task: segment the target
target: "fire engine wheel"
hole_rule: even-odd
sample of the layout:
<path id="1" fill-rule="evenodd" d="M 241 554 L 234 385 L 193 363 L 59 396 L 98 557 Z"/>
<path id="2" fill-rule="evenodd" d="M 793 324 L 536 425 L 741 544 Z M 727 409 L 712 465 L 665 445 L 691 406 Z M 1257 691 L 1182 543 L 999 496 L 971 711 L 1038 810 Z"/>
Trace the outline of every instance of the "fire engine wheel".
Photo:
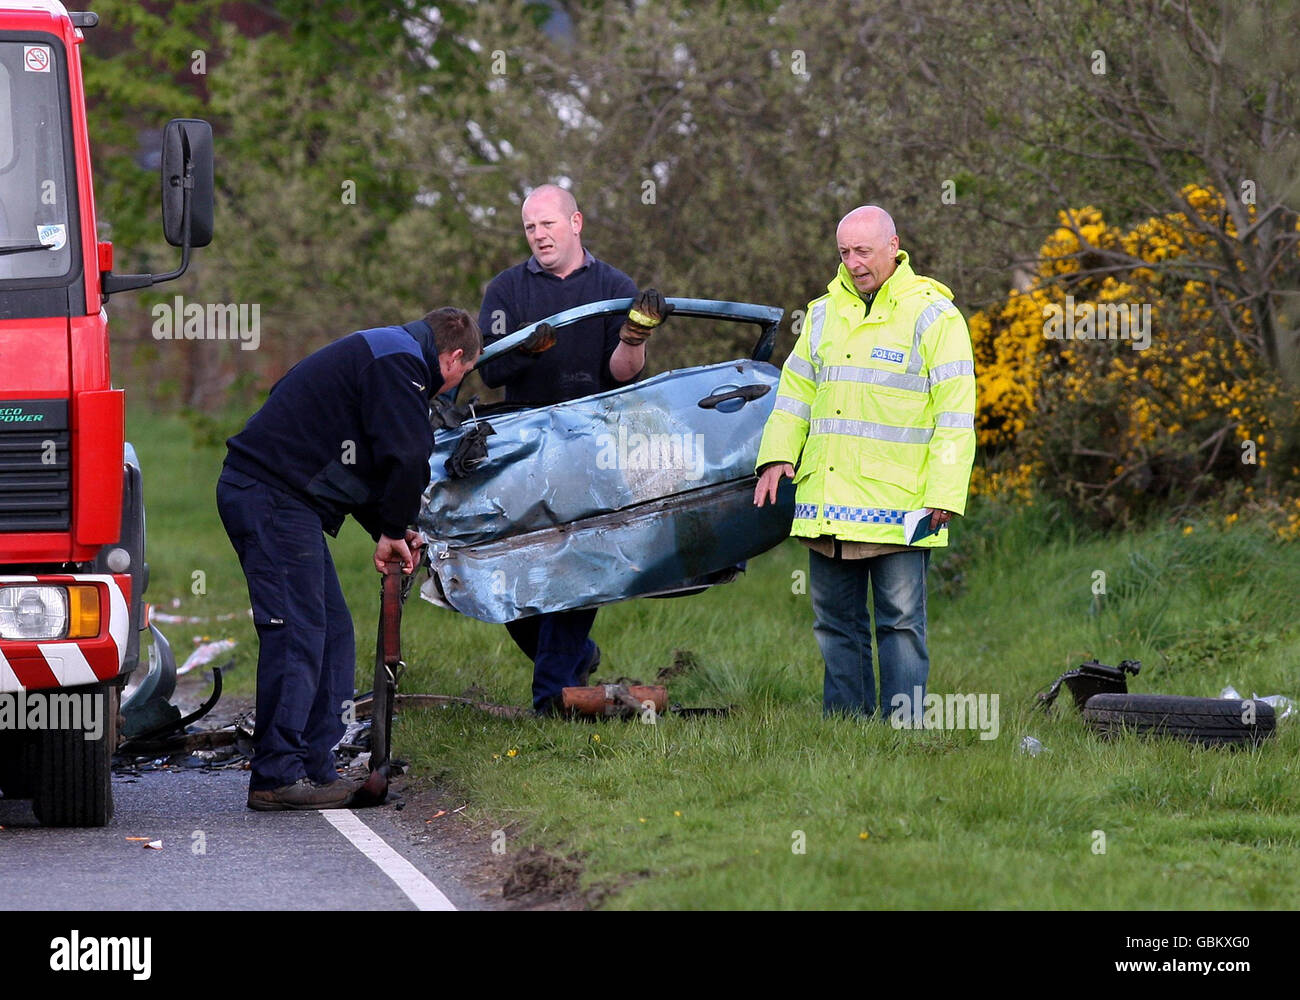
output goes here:
<path id="1" fill-rule="evenodd" d="M 1256 745 L 1276 732 L 1274 709 L 1263 701 L 1138 694 L 1103 693 L 1089 697 L 1082 714 L 1089 726 L 1103 736 L 1113 736 L 1125 729 L 1198 743 L 1205 746 L 1232 745 Z"/>
<path id="2" fill-rule="evenodd" d="M 117 742 L 120 688 L 115 685 L 102 685 L 86 690 L 100 699 L 102 728 L 98 739 L 87 739 L 85 728 L 49 730 L 42 733 L 36 749 L 36 782 L 32 788 L 33 808 L 38 820 L 46 826 L 91 827 L 107 825 L 113 814 L 111 779 L 112 754 Z"/>
<path id="3" fill-rule="evenodd" d="M 29 733 L 0 733 L 0 790 L 8 799 L 25 799 L 31 796 L 31 776 L 35 773 L 36 761 L 35 734 Z"/>

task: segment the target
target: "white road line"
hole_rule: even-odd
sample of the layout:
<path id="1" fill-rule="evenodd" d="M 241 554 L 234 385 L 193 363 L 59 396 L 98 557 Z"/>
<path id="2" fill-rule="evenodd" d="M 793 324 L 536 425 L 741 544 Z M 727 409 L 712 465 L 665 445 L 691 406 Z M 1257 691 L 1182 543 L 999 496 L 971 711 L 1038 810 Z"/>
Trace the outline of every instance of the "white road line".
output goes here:
<path id="1" fill-rule="evenodd" d="M 344 810 L 319 810 L 320 814 L 369 859 L 379 867 L 416 906 L 418 910 L 453 911 L 457 909 L 435 884 L 350 811 Z"/>

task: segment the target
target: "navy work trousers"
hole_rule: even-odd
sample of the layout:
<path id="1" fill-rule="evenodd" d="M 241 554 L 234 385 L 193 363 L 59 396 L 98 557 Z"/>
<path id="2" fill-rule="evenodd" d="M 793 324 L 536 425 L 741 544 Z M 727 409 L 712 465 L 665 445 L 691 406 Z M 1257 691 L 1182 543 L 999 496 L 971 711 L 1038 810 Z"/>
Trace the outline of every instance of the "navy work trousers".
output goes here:
<path id="1" fill-rule="evenodd" d="M 598 610 L 591 608 L 537 615 L 507 623 L 506 628 L 517 645 L 535 665 L 532 689 L 534 710 L 540 712 L 556 711 L 560 707 L 563 687 L 579 685 L 579 675 L 595 654 L 595 643 L 588 637 Z"/>
<path id="2" fill-rule="evenodd" d="M 353 695 L 356 663 L 353 625 L 324 536 L 319 515 L 295 497 L 226 467 L 217 485 L 218 511 L 246 576 L 259 646 L 254 744 L 250 790 L 275 789 L 306 777 L 319 784 L 338 780 L 333 748 L 344 733 L 343 702 Z"/>

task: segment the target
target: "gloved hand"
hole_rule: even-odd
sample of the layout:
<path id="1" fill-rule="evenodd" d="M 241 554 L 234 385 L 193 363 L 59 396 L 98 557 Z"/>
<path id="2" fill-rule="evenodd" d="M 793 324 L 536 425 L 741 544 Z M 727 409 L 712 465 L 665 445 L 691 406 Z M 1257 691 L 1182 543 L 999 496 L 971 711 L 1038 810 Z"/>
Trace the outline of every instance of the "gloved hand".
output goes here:
<path id="1" fill-rule="evenodd" d="M 541 323 L 536 329 L 517 349 L 529 354 L 539 355 L 554 346 L 557 341 L 557 335 L 554 329 L 547 323 Z"/>
<path id="2" fill-rule="evenodd" d="M 667 318 L 675 310 L 656 289 L 650 288 L 639 293 L 629 313 L 628 318 L 620 332 L 622 342 L 634 346 L 640 346 Z"/>
<path id="3" fill-rule="evenodd" d="M 464 478 L 472 473 L 475 468 L 488 458 L 488 450 L 486 444 L 486 437 L 496 432 L 486 421 L 480 420 L 472 429 L 466 432 L 444 464 L 445 469 L 450 478 L 457 479 Z"/>

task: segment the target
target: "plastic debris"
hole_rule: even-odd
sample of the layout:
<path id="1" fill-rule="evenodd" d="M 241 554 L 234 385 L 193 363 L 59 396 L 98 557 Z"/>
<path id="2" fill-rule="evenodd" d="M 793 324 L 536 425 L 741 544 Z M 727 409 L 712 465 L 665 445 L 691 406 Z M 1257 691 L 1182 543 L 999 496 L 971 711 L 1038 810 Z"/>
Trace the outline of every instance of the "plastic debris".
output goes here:
<path id="1" fill-rule="evenodd" d="M 1025 736 L 1019 745 L 1018 750 L 1020 753 L 1035 757 L 1042 752 L 1044 748 L 1039 740 L 1031 736 Z"/>
<path id="2" fill-rule="evenodd" d="M 1292 699 L 1279 695 L 1262 696 L 1252 695 L 1256 700 L 1270 705 L 1274 710 L 1276 720 L 1282 720 L 1295 714 L 1295 705 Z"/>
<path id="3" fill-rule="evenodd" d="M 200 644 L 177 670 L 177 677 L 197 668 L 210 662 L 222 653 L 234 649 L 237 644 L 234 639 L 224 639 Z"/>
<path id="4" fill-rule="evenodd" d="M 163 844 L 161 839 L 153 841 L 151 841 L 145 844 L 144 849 L 163 850 Z"/>
<path id="5" fill-rule="evenodd" d="M 216 621 L 228 621 L 243 617 L 251 617 L 253 611 L 249 609 L 243 612 L 234 612 L 221 614 L 213 616 L 205 616 L 183 615 L 154 610 L 150 613 L 150 619 L 161 624 L 198 624 Z"/>
<path id="6" fill-rule="evenodd" d="M 1274 709 L 1275 717 L 1277 721 L 1293 716 L 1295 712 L 1295 704 L 1293 700 L 1283 695 L 1260 696 L 1253 692 L 1250 700 L 1258 701 L 1267 704 Z M 1222 689 L 1219 696 L 1222 699 L 1247 701 L 1233 686 L 1229 685 Z"/>

